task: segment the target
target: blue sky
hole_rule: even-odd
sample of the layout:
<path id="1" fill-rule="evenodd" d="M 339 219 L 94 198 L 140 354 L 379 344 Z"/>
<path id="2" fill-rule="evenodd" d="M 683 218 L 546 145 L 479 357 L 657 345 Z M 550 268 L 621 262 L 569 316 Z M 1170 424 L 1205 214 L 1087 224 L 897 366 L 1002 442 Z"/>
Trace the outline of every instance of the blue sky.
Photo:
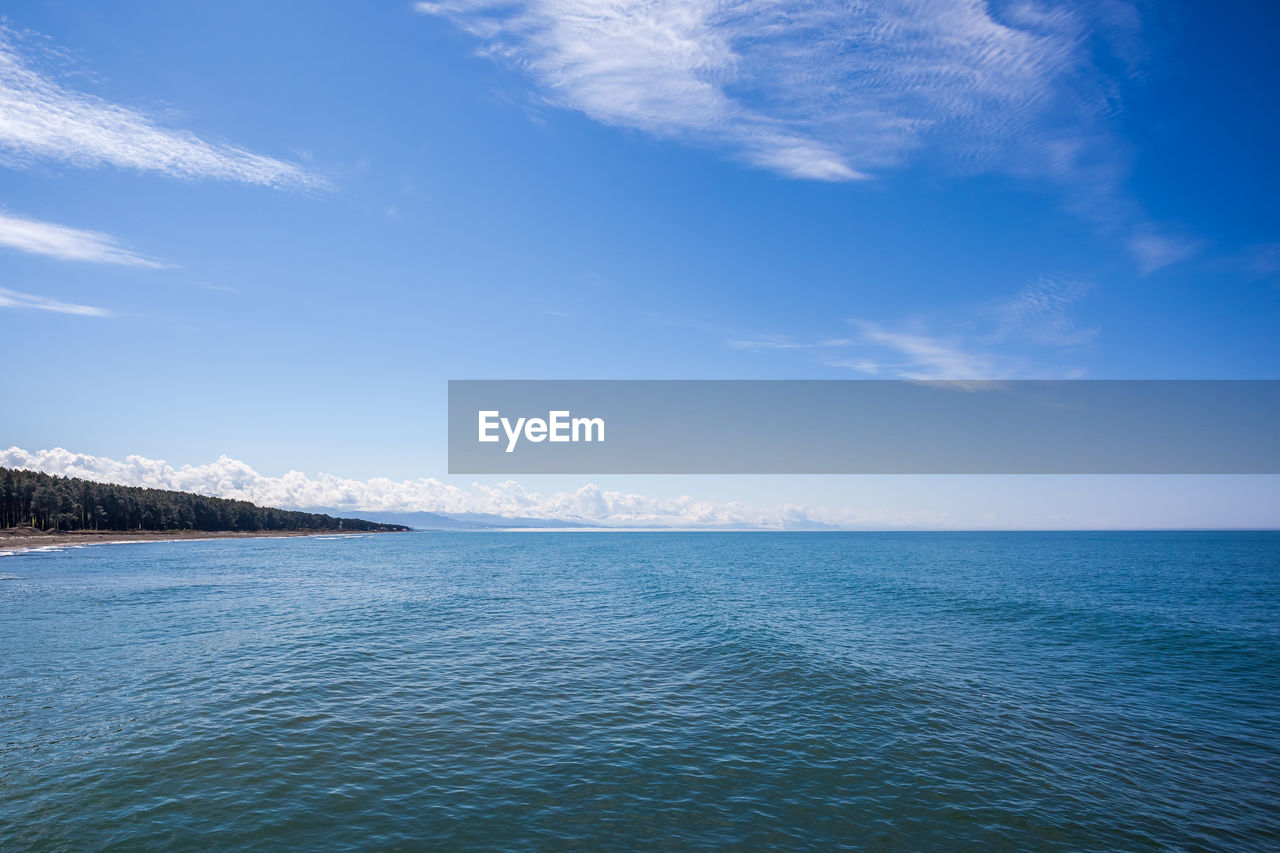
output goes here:
<path id="1" fill-rule="evenodd" d="M 201 466 L 226 454 L 260 472 L 471 483 L 444 477 L 445 381 L 450 378 L 878 378 L 904 377 L 1277 378 L 1280 374 L 1280 230 L 1276 208 L 1280 72 L 1268 42 L 1280 15 L 1272 4 L 906 2 L 870 3 L 858 11 L 820 4 L 554 2 L 535 4 L 8 3 L 0 39 L 0 336 L 13 359 L 0 445 Z M 620 492 L 957 513 L 1010 490 L 1001 479 L 639 478 L 596 481 Z M 1270 478 L 1138 480 L 1125 485 L 1115 516 L 1144 496 L 1182 521 L 1224 505 L 1252 523 L 1280 491 Z M 1068 513 L 1095 509 L 1117 480 L 1086 486 L 1048 478 L 1011 487 Z M 544 477 L 523 484 L 541 492 L 578 489 L 580 481 Z"/>

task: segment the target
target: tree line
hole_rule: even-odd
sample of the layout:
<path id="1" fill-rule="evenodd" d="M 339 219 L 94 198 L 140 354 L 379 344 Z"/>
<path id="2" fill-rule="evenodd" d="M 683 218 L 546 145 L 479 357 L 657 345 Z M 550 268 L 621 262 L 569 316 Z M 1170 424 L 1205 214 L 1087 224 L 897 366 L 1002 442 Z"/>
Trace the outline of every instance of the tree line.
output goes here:
<path id="1" fill-rule="evenodd" d="M 405 531 L 408 527 L 321 514 L 262 507 L 249 502 L 212 497 L 185 492 L 115 485 L 16 469 L 0 468 L 0 528 L 30 525 L 44 530 L 165 531 L 171 530 L 216 531 Z"/>

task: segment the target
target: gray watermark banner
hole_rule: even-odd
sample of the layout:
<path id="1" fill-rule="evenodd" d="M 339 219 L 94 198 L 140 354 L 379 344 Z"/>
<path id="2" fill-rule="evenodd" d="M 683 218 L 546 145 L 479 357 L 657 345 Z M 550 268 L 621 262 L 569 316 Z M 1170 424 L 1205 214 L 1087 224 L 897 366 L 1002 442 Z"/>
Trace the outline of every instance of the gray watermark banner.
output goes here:
<path id="1" fill-rule="evenodd" d="M 456 474 L 1280 474 L 1280 380 L 1054 380 L 980 381 L 814 380 L 454 380 L 449 382 L 449 473 Z"/>

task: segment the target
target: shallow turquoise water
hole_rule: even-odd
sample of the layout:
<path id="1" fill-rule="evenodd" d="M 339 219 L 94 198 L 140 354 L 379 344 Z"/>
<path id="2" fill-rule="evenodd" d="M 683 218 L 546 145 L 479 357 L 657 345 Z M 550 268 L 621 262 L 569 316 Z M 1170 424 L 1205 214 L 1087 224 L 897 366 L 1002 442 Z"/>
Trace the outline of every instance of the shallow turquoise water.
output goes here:
<path id="1" fill-rule="evenodd" d="M 1280 849 L 1280 533 L 939 534 L 420 534 L 346 538 L 125 544 L 1 558 L 0 562 L 0 849 L 756 849 Z"/>

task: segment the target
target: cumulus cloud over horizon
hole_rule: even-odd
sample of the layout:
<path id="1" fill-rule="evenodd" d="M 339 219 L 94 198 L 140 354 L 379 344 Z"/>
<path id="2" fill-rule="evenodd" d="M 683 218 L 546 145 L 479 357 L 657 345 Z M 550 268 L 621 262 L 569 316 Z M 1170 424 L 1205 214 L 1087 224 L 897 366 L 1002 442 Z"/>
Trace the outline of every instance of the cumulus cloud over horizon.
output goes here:
<path id="1" fill-rule="evenodd" d="M 606 527 L 750 528 L 773 529 L 826 527 L 856 529 L 924 529 L 950 526 L 945 514 L 934 512 L 857 511 L 849 509 L 812 508 L 788 504 L 761 507 L 737 502 L 715 502 L 688 497 L 660 498 L 608 490 L 589 483 L 574 491 L 545 494 L 529 490 L 516 481 L 460 488 L 432 478 L 398 481 L 383 477 L 360 481 L 323 473 L 313 477 L 295 470 L 278 477 L 263 475 L 244 462 L 224 455 L 210 464 L 175 467 L 164 461 L 131 454 L 123 461 L 56 448 L 30 452 L 15 446 L 0 451 L 0 466 L 130 486 L 178 490 L 292 509 L 327 509 L 354 512 L 427 512 L 447 514 L 477 514 L 581 523 Z"/>

